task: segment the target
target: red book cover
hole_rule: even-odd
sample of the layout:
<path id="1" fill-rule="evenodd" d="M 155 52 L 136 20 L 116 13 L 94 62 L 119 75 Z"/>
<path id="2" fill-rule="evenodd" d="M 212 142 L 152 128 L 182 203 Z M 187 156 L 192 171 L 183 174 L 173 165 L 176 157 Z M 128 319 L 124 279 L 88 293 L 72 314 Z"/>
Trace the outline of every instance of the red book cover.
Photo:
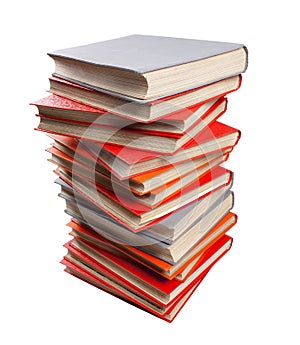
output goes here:
<path id="1" fill-rule="evenodd" d="M 102 148 L 125 162 L 130 165 L 162 156 L 160 153 L 156 153 L 135 149 L 130 148 L 125 146 L 120 146 L 109 144 L 107 143 L 103 145 L 99 143 L 86 143 L 86 147 L 89 149 L 91 153 L 97 153 L 98 158 L 98 153 Z M 217 139 L 234 133 L 238 133 L 238 138 L 235 144 L 237 144 L 238 140 L 240 136 L 240 131 L 234 128 L 224 124 L 216 121 L 210 126 L 196 135 L 194 138 L 184 145 L 182 147 L 180 150 L 186 150 L 199 145 L 200 146 L 209 141 Z"/>
<path id="2" fill-rule="evenodd" d="M 34 105 L 41 109 L 46 108 L 50 108 L 57 109 L 74 111 L 83 112 L 89 112 L 91 113 L 104 114 L 108 112 L 102 109 L 92 107 L 86 104 L 80 103 L 64 97 L 59 96 L 54 94 L 51 94 L 48 96 L 31 103 L 31 105 Z"/>

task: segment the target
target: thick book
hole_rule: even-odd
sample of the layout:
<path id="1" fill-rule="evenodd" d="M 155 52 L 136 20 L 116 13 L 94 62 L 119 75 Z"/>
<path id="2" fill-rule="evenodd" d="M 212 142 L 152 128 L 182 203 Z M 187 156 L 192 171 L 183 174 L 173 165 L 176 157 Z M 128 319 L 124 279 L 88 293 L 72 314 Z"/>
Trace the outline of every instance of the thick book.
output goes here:
<path id="1" fill-rule="evenodd" d="M 180 149 L 185 144 L 193 140 L 193 137 L 197 135 L 218 118 L 226 111 L 226 102 L 224 101 L 212 108 L 208 115 L 202 120 L 177 137 L 166 135 L 155 135 L 158 134 L 144 131 L 129 130 L 121 126 L 119 128 L 117 120 L 114 127 L 97 125 L 94 124 L 88 125 L 80 123 L 74 123 L 60 119 L 58 120 L 40 115 L 39 116 L 40 121 L 37 129 L 49 133 L 63 135 L 103 143 L 108 143 L 116 145 L 120 145 L 143 150 L 158 152 L 165 154 L 172 154 Z"/>
<path id="2" fill-rule="evenodd" d="M 73 219 L 67 224 L 72 230 L 70 234 L 78 240 L 88 244 L 91 243 L 101 248 L 122 254 L 131 259 L 140 263 L 166 278 L 184 280 L 181 276 L 184 272 L 187 277 L 192 267 L 190 265 L 198 258 L 216 242 L 236 224 L 237 220 L 237 216 L 230 212 L 211 230 L 211 232 L 193 248 L 178 262 L 174 264 L 165 261 L 145 251 L 145 247 L 136 245 L 131 245 L 119 241 L 107 235 L 103 236 L 94 229 L 83 223 L 74 219 Z"/>
<path id="3" fill-rule="evenodd" d="M 85 253 L 74 248 L 67 244 L 68 249 L 68 253 L 61 262 L 66 268 L 67 272 L 127 302 L 145 310 L 167 321 L 171 322 L 178 313 L 193 292 L 216 262 L 229 251 L 232 243 L 232 238 L 226 236 L 223 241 L 224 243 L 221 247 L 213 249 L 204 259 L 200 266 L 194 272 L 194 276 L 191 283 L 177 283 L 182 285 L 186 284 L 188 287 L 182 288 L 174 282 L 170 281 L 165 281 L 165 287 L 163 282 L 153 277 L 151 281 L 157 283 L 156 286 L 166 293 L 159 293 L 158 296 L 171 296 L 166 291 L 170 291 L 172 295 L 178 295 L 173 297 L 168 304 L 162 303 L 152 297 L 153 292 L 148 293 L 144 291 L 146 283 L 140 288 L 134 284 L 138 285 L 140 281 L 138 278 L 139 272 L 131 267 L 124 271 L 124 277 L 115 273 L 112 269 L 108 269 L 105 265 L 97 264 L 97 261 Z M 129 280 L 134 277 L 132 271 L 136 273 L 134 283 Z M 112 265 L 115 262 L 111 261 Z"/>
<path id="4" fill-rule="evenodd" d="M 48 54 L 55 60 L 55 75 L 78 83 L 84 86 L 88 85 L 103 91 L 116 94 L 120 97 L 125 96 L 140 99 L 153 99 L 187 90 L 223 79 L 227 77 L 239 74 L 245 71 L 247 67 L 247 50 L 244 45 L 233 43 L 155 36 L 142 35 L 133 35 L 71 48 L 58 50 Z"/>
<path id="5" fill-rule="evenodd" d="M 60 178 L 73 187 L 76 192 L 85 197 L 95 204 L 95 205 L 133 231 L 137 232 L 157 222 L 164 216 L 173 212 L 190 203 L 202 197 L 210 192 L 226 185 L 230 185 L 232 181 L 232 172 L 220 167 L 216 167 L 199 179 L 186 187 L 181 191 L 173 195 L 162 204 L 154 209 L 131 200 L 122 200 L 112 192 L 98 185 L 71 175 L 65 170 L 58 168 L 55 171 Z"/>
<path id="6" fill-rule="evenodd" d="M 177 113 L 183 109 L 200 105 L 215 99 L 219 98 L 239 89 L 242 79 L 240 75 L 221 80 L 217 82 L 171 96 L 165 97 L 155 101 L 143 103 L 128 101 L 85 87 L 73 83 L 60 78 L 52 77 L 49 79 L 50 83 L 50 92 L 57 95 L 97 108 L 108 111 L 113 114 L 139 122 L 150 123 Z"/>
<path id="7" fill-rule="evenodd" d="M 95 125 L 121 128 L 130 130 L 134 130 L 141 133 L 156 135 L 166 135 L 177 138 L 191 127 L 195 125 L 199 122 L 205 120 L 211 111 L 221 103 L 228 100 L 221 97 L 205 103 L 195 105 L 181 109 L 176 112 L 157 121 L 148 124 L 133 121 L 110 113 L 104 110 L 99 109 L 56 95 L 52 94 L 35 102 L 31 103 L 37 107 L 40 115 L 47 118 L 57 120 L 62 120 L 85 125 Z"/>

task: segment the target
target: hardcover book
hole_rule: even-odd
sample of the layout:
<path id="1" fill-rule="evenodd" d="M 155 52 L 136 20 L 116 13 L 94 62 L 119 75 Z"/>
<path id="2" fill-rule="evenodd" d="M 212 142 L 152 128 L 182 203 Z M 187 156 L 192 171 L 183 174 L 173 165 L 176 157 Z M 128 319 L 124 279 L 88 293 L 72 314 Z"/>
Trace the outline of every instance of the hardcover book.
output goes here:
<path id="1" fill-rule="evenodd" d="M 157 121 L 148 124 L 133 121 L 87 105 L 80 103 L 74 101 L 57 95 L 52 94 L 31 104 L 37 106 L 40 115 L 47 118 L 55 120 L 59 120 L 86 125 L 94 124 L 104 126 L 121 128 L 147 134 L 169 136 L 177 138 L 191 127 L 204 120 L 214 108 L 226 101 L 226 105 L 228 100 L 221 97 L 205 103 L 195 105 L 181 109 L 176 112 Z"/>
<path id="2" fill-rule="evenodd" d="M 65 266 L 67 272 L 127 302 L 145 310 L 169 322 L 173 320 L 190 296 L 195 290 L 209 271 L 218 260 L 229 251 L 233 240 L 228 236 L 224 236 L 222 240 L 217 243 L 207 252 L 188 278 L 183 282 L 163 280 L 150 271 L 140 269 L 136 266 L 118 256 L 114 256 L 110 253 L 104 251 L 88 253 L 82 248 L 76 248 L 72 241 L 67 244 L 68 253 L 61 262 Z"/>
<path id="3" fill-rule="evenodd" d="M 55 75 L 78 83 L 85 86 L 90 86 L 120 97 L 124 96 L 147 100 L 177 93 L 220 80 L 244 72 L 247 66 L 247 51 L 243 44 L 166 37 L 143 35 L 132 35 L 107 41 L 94 43 L 82 46 L 58 50 L 48 54 L 55 60 Z"/>
<path id="4" fill-rule="evenodd" d="M 204 252 L 236 224 L 237 220 L 237 216 L 230 211 L 209 233 L 180 260 L 176 263 L 170 263 L 144 250 L 147 247 L 126 244 L 126 242 L 121 242 L 107 235 L 103 236 L 92 228 L 75 219 L 73 219 L 67 224 L 72 230 L 70 234 L 80 241 L 87 243 L 91 243 L 97 246 L 126 256 L 150 268 L 159 274 L 169 279 L 177 279 L 182 280 L 181 274 L 188 269 L 189 273 L 189 267 L 195 260 L 199 259 Z"/>
<path id="5" fill-rule="evenodd" d="M 57 95 L 97 108 L 108 111 L 113 114 L 131 119 L 138 122 L 150 123 L 177 113 L 183 109 L 196 106 L 200 106 L 202 104 L 226 95 L 231 92 L 236 91 L 240 87 L 242 79 L 239 75 L 184 92 L 159 99 L 155 101 L 143 103 L 135 102 L 122 99 L 85 87 L 76 84 L 59 78 L 53 77 L 50 78 L 50 92 Z"/>
<path id="6" fill-rule="evenodd" d="M 173 320 L 205 276 L 209 270 L 208 268 L 199 278 L 197 283 L 184 295 L 177 299 L 168 307 L 164 307 L 155 304 L 151 301 L 144 298 L 128 290 L 120 284 L 113 283 L 106 277 L 102 274 L 97 273 L 74 258 L 70 260 L 66 257 L 60 262 L 66 266 L 65 271 L 70 274 L 102 290 L 128 303 L 154 315 L 168 322 L 172 322 Z"/>
<path id="7" fill-rule="evenodd" d="M 137 238 L 135 245 L 139 245 L 139 248 L 173 265 L 180 261 L 193 247 L 207 236 L 212 230 L 229 212 L 233 206 L 233 197 L 230 193 L 223 202 L 207 212 L 204 216 L 199 218 L 179 236 L 172 242 L 168 244 L 158 240 L 144 236 L 141 238 Z M 87 225 L 104 236 L 111 236 L 110 232 L 102 229 L 100 225 L 101 221 L 98 215 L 95 211 L 88 209 L 83 206 L 79 206 L 74 203 L 67 202 L 67 207 L 66 212 L 75 219 Z M 125 234 L 116 239 L 117 240 L 127 239 Z M 133 235 L 129 238 L 133 241 Z"/>
<path id="8" fill-rule="evenodd" d="M 128 147 L 167 154 L 172 154 L 179 149 L 185 144 L 190 141 L 210 124 L 214 122 L 218 118 L 226 111 L 226 102 L 224 101 L 211 109 L 210 113 L 201 121 L 199 121 L 187 131 L 176 137 L 154 132 L 142 131 L 137 131 L 133 129 L 118 127 L 120 124 L 116 121 L 114 127 L 95 124 L 88 125 L 80 123 L 76 123 L 60 119 L 58 120 L 40 115 L 39 114 L 40 122 L 37 129 L 50 133 L 75 137 L 76 138 L 94 141 L 104 143 L 109 143 L 117 145 L 123 145 Z"/>
<path id="9" fill-rule="evenodd" d="M 185 281 L 172 280 L 166 279 L 150 269 L 132 260 L 128 260 L 126 257 L 98 247 L 91 244 L 87 245 L 74 239 L 68 242 L 65 246 L 69 252 L 67 256 L 68 260 L 74 258 L 90 267 L 97 272 L 106 272 L 112 281 L 119 282 L 130 290 L 140 293 L 153 301 L 164 306 L 168 306 L 171 302 L 183 292 L 188 290 L 193 284 L 199 275 L 227 249 L 231 246 L 231 240 L 227 238 L 226 242 L 218 241 L 211 247 L 209 251 L 205 252 L 200 261 L 194 267 L 189 277 Z M 222 248 L 225 243 L 227 248 Z"/>
<path id="10" fill-rule="evenodd" d="M 151 193 L 156 195 L 165 188 L 174 188 L 174 182 L 182 181 L 182 187 L 184 182 L 182 179 L 188 177 L 184 184 L 192 182 L 196 175 L 204 174 L 206 170 L 227 160 L 229 153 L 225 152 L 218 152 L 173 166 L 165 167 L 124 180 L 119 179 L 103 166 L 100 163 L 96 164 L 92 157 L 86 152 L 81 155 L 81 150 L 77 148 L 76 151 L 62 149 L 58 149 L 55 142 L 52 147 L 45 150 L 53 155 L 48 160 L 58 166 L 71 173 L 98 183 L 109 189 L 116 188 L 121 190 L 125 193 L 129 191 L 136 195 L 141 196 Z"/>
<path id="11" fill-rule="evenodd" d="M 104 167 L 117 177 L 118 179 L 122 180 L 139 176 L 165 168 L 175 167 L 179 164 L 199 158 L 208 158 L 212 154 L 216 154 L 219 156 L 229 153 L 238 142 L 241 133 L 236 129 L 219 122 L 215 122 L 186 144 L 179 150 L 175 154 L 166 156 L 158 153 L 141 150 L 133 149 L 126 146 L 120 146 L 108 144 L 103 144 L 82 140 L 77 141 L 75 138 L 49 134 L 50 137 L 55 140 L 55 147 L 69 156 L 76 151 L 76 158 L 82 162 L 89 164 L 91 163 L 91 155 L 93 160 L 93 165 L 96 169 L 101 171 Z"/>

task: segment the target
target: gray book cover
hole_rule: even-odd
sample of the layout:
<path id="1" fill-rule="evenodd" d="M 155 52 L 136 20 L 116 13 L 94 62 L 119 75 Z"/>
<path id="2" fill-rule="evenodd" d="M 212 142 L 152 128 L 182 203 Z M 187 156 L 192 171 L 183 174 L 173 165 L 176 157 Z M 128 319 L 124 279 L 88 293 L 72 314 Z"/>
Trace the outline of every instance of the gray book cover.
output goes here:
<path id="1" fill-rule="evenodd" d="M 48 55 L 67 58 L 85 62 L 92 64 L 117 68 L 131 71 L 137 73 L 144 73 L 203 59 L 235 50 L 244 47 L 244 45 L 235 43 L 213 41 L 190 39 L 143 35 L 132 35 L 119 38 L 61 50 L 56 50 Z"/>

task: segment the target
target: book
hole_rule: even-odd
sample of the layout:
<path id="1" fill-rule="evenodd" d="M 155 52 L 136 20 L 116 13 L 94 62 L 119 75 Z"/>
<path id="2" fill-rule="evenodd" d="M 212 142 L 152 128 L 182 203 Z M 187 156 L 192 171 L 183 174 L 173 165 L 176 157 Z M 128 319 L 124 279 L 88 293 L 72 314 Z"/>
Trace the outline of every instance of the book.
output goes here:
<path id="1" fill-rule="evenodd" d="M 144 289 L 140 289 L 136 287 L 131 283 L 125 284 L 126 279 L 118 277 L 113 271 L 108 269 L 102 265 L 97 265 L 96 260 L 94 260 L 85 253 L 75 249 L 67 245 L 68 253 L 61 262 L 66 267 L 65 271 L 127 302 L 145 310 L 167 321 L 171 322 L 178 313 L 190 296 L 199 285 L 205 276 L 217 261 L 231 249 L 232 239 L 228 236 L 223 239 L 224 244 L 219 249 L 215 248 L 209 254 L 198 269 L 194 273 L 193 281 L 189 284 L 185 283 L 179 283 L 188 285 L 185 289 L 171 282 L 165 281 L 166 286 L 164 287 L 161 281 L 157 280 L 159 286 L 164 290 L 170 291 L 173 287 L 173 292 L 177 293 L 177 297 L 173 298 L 167 305 L 154 300 L 151 294 L 144 293 Z M 128 271 L 124 270 L 124 275 L 127 276 Z M 174 286 L 167 288 L 167 284 Z M 180 289 L 184 291 L 178 293 Z"/>
<path id="2" fill-rule="evenodd" d="M 170 94 L 174 94 L 245 72 L 247 65 L 247 51 L 244 45 L 232 43 L 143 35 L 132 35 L 116 39 L 70 48 L 58 50 L 48 54 L 55 60 L 55 75 L 68 80 L 74 81 L 82 85 L 97 88 L 115 94 L 121 97 L 127 96 L 139 99 L 148 99 L 157 98 Z"/>
<path id="3" fill-rule="evenodd" d="M 156 303 L 167 306 L 176 298 L 190 287 L 204 270 L 224 252 L 230 248 L 232 240 L 227 238 L 226 240 L 216 242 L 202 257 L 200 262 L 195 266 L 187 279 L 183 281 L 174 280 L 169 280 L 157 274 L 157 273 L 133 260 L 129 260 L 123 256 L 100 248 L 91 244 L 87 245 L 74 239 L 64 245 L 69 250 L 66 256 L 70 261 L 74 258 L 93 269 L 95 271 L 100 273 L 105 271 L 112 281 L 119 282 L 130 290 L 142 294 Z"/>
<path id="4" fill-rule="evenodd" d="M 143 250 L 169 263 L 174 264 L 183 258 L 187 253 L 190 250 L 210 232 L 218 222 L 227 215 L 233 206 L 233 197 L 230 192 L 223 202 L 207 212 L 204 216 L 199 218 L 184 232 L 171 243 L 167 244 L 156 239 L 143 237 L 144 238 L 137 238 L 137 240 L 134 244 Z M 85 206 L 67 202 L 67 207 L 66 212 L 75 219 L 89 226 L 102 235 L 112 235 L 100 227 L 101 219 L 99 222 L 99 215 L 93 210 L 86 208 Z M 116 240 L 121 241 L 121 236 Z M 133 237 L 131 237 L 131 241 L 133 241 Z"/>
<path id="5" fill-rule="evenodd" d="M 140 204 L 135 201 L 129 200 L 121 200 L 112 192 L 100 186 L 77 177 L 73 177 L 67 172 L 58 167 L 55 171 L 58 176 L 67 183 L 72 186 L 75 191 L 88 199 L 105 212 L 133 231 L 138 232 L 156 222 L 164 216 L 202 197 L 212 191 L 223 186 L 231 184 L 232 178 L 232 172 L 220 167 L 216 167 L 197 181 L 189 185 L 179 192 L 173 195 L 161 205 L 153 209 L 145 205 Z"/>
<path id="6" fill-rule="evenodd" d="M 213 108 L 207 116 L 189 129 L 188 131 L 177 137 L 175 137 L 159 134 L 161 135 L 154 135 L 146 131 L 140 131 L 124 129 L 121 125 L 121 128 L 116 120 L 114 127 L 97 125 L 93 123 L 89 125 L 64 121 L 46 117 L 39 115 L 40 122 L 37 129 L 48 133 L 63 135 L 88 140 L 104 143 L 108 143 L 118 145 L 123 145 L 128 147 L 167 154 L 172 154 L 179 149 L 185 144 L 190 141 L 208 125 L 212 123 L 226 111 L 226 102 L 224 101 Z"/>
<path id="7" fill-rule="evenodd" d="M 176 263 L 172 264 L 165 261 L 143 250 L 145 247 L 137 245 L 131 245 L 116 240 L 107 235 L 103 236 L 87 225 L 75 219 L 73 219 L 67 224 L 72 230 L 70 234 L 78 240 L 88 244 L 88 242 L 105 249 L 120 253 L 150 268 L 159 274 L 169 279 L 181 279 L 180 276 L 184 270 L 188 269 L 189 265 L 217 241 L 237 223 L 237 216 L 230 212 L 211 230 L 210 235 L 208 235 L 201 241 L 180 260 Z"/>
<path id="8" fill-rule="evenodd" d="M 49 79 L 50 85 L 49 91 L 54 94 L 103 110 L 108 111 L 113 114 L 139 122 L 150 123 L 169 116 L 176 114 L 183 109 L 195 106 L 199 106 L 202 104 L 221 97 L 239 89 L 243 78 L 239 75 L 233 77 L 227 78 L 223 80 L 181 93 L 162 98 L 158 100 L 150 102 L 142 103 L 125 100 L 85 87 L 73 83 L 60 78 L 52 77 Z"/>
<path id="9" fill-rule="evenodd" d="M 104 110 L 94 108 L 85 104 L 79 103 L 57 95 L 52 94 L 30 104 L 38 107 L 38 112 L 41 116 L 56 120 L 61 120 L 88 125 L 92 124 L 112 127 L 116 126 L 119 128 L 134 130 L 140 132 L 152 133 L 154 135 L 160 135 L 162 134 L 175 137 L 179 137 L 183 133 L 200 121 L 205 119 L 209 114 L 211 110 L 224 101 L 227 105 L 227 100 L 221 97 L 205 103 L 195 105 L 181 109 L 168 116 L 166 116 L 162 119 L 148 124 L 133 121 L 110 113 Z"/>
<path id="10" fill-rule="evenodd" d="M 46 133 L 53 141 L 46 150 L 50 156 L 48 161 L 54 164 L 55 182 L 60 189 L 58 195 L 65 205 L 64 213 L 71 218 L 67 225 L 72 239 L 63 245 L 67 252 L 61 261 L 67 273 L 165 321 L 172 322 L 216 262 L 230 250 L 233 240 L 227 233 L 237 223 L 237 215 L 231 212 L 234 205 L 233 172 L 222 167 L 241 137 L 241 131 L 218 121 L 227 109 L 227 95 L 239 89 L 248 64 L 248 50 L 243 44 L 145 35 L 132 35 L 112 40 L 59 50 L 49 53 L 55 64 L 55 71 L 49 78 L 50 86 L 48 96 L 31 103 L 37 108 L 38 131 Z"/>
<path id="11" fill-rule="evenodd" d="M 122 285 L 111 284 L 103 275 L 98 274 L 79 262 L 72 262 L 65 258 L 60 262 L 66 266 L 65 271 L 70 274 L 112 295 L 126 302 L 169 322 L 173 320 L 199 284 L 209 270 L 203 273 L 193 288 L 174 302 L 170 307 L 164 307 L 158 306 L 133 293 L 122 287 Z"/>

